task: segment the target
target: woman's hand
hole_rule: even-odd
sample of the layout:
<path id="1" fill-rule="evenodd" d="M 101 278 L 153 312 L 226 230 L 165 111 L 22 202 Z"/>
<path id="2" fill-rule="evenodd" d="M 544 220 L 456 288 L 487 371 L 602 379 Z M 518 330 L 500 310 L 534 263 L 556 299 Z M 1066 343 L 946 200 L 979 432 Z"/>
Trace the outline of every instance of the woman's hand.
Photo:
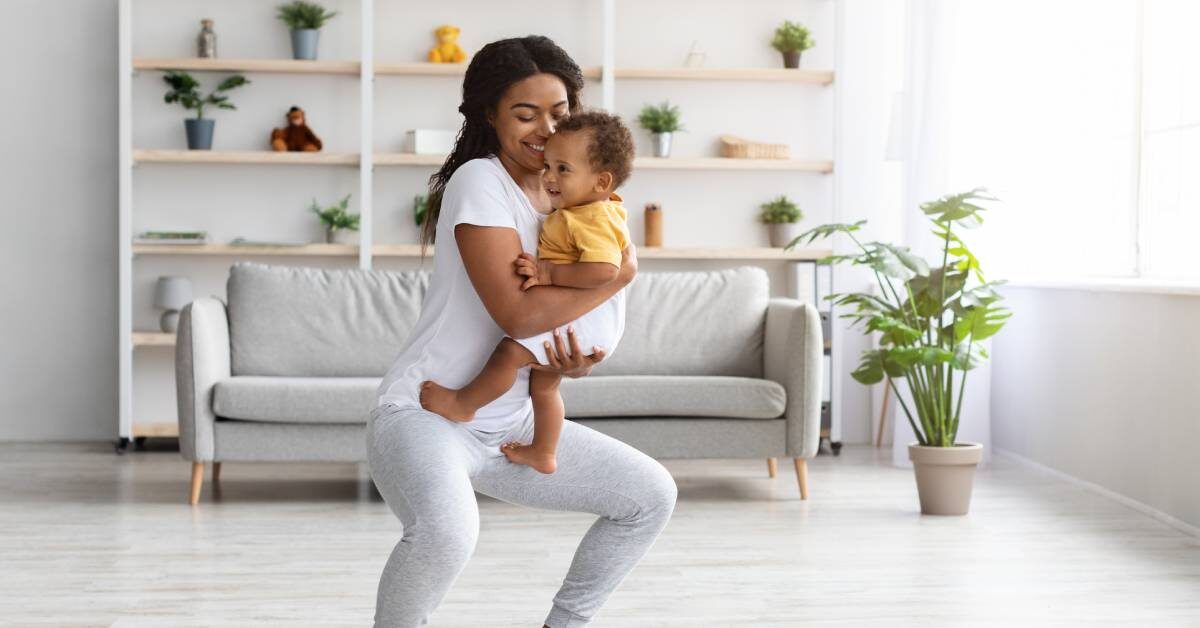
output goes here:
<path id="1" fill-rule="evenodd" d="M 572 326 L 567 326 L 567 344 L 571 350 L 568 356 L 562 335 L 558 329 L 553 330 L 554 343 L 544 342 L 549 365 L 536 364 L 530 367 L 534 369 L 557 372 L 566 377 L 577 378 L 590 374 L 593 366 L 603 360 L 606 354 L 602 348 L 594 346 L 592 355 L 584 355 L 580 348 Z"/>

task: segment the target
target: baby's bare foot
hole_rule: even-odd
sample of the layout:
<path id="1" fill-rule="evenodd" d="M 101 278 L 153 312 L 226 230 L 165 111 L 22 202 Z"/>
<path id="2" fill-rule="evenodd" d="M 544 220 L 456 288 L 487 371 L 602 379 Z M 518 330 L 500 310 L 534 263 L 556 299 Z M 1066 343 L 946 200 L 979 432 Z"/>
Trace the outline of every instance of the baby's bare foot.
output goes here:
<path id="1" fill-rule="evenodd" d="M 510 442 L 501 446 L 501 450 L 510 462 L 527 465 L 539 472 L 545 474 L 550 474 L 556 472 L 556 455 L 552 452 L 546 452 L 535 449 L 532 444 L 523 444 L 515 442 Z"/>
<path id="2" fill-rule="evenodd" d="M 438 414 L 450 420 L 458 422 L 468 422 L 474 419 L 475 410 L 467 406 L 459 400 L 458 390 L 444 387 L 434 382 L 426 380 L 421 385 L 419 395 L 421 406 L 425 409 Z"/>

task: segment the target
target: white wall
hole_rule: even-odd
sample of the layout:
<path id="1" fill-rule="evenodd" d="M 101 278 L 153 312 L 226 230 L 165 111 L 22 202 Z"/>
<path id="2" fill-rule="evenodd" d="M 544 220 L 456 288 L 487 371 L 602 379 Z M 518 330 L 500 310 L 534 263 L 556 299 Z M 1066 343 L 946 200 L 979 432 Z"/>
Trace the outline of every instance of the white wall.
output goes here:
<path id="1" fill-rule="evenodd" d="M 3 295 L 0 307 L 0 439 L 40 440 L 112 438 L 116 432 L 117 390 L 116 351 L 117 286 L 116 255 L 116 0 L 5 1 L 5 18 L 0 21 L 0 76 L 4 77 L 6 95 L 0 101 L 0 179 L 5 205 L 0 233 L 0 263 Z"/>
<path id="2" fill-rule="evenodd" d="M 0 439 L 103 439 L 116 435 L 116 0 L 77 0 L 53 3 L 20 2 L 11 8 L 3 67 L 11 83 L 30 87 L 37 97 L 2 101 L 0 118 L 16 138 L 0 169 L 17 194 L 3 252 L 9 268 L 31 269 L 10 275 L 1 322 L 6 335 Z M 217 243 L 235 237 L 317 240 L 321 233 L 306 204 L 357 193 L 357 173 L 351 168 L 142 164 L 134 172 L 134 230 L 204 228 Z M 680 63 L 695 39 L 712 67 L 778 66 L 778 55 L 764 44 L 782 19 L 800 19 L 811 26 L 819 46 L 805 53 L 803 67 L 833 68 L 835 1 L 760 0 L 749 7 L 713 0 L 617 1 L 617 64 L 649 66 Z M 676 137 L 675 156 L 712 155 L 717 136 L 725 132 L 791 144 L 794 157 L 829 158 L 833 153 L 833 90 L 801 85 L 620 81 L 615 108 L 629 121 L 642 104 L 667 98 L 682 107 L 688 131 Z M 765 246 L 766 232 L 754 221 L 758 203 L 783 192 L 800 201 L 809 226 L 832 220 L 833 187 L 828 178 L 808 173 L 697 173 L 648 171 L 636 174 L 624 191 L 635 241 L 641 242 L 641 205 L 652 200 L 664 204 L 667 246 Z M 847 28 L 840 86 L 845 110 L 837 122 L 847 137 L 840 163 L 848 218 L 888 209 L 879 184 L 890 86 L 884 79 L 896 53 L 895 12 L 885 0 L 844 0 Z M 434 26 L 450 21 L 464 28 L 461 42 L 469 51 L 499 37 L 545 32 L 585 65 L 600 64 L 599 3 L 573 0 L 537 12 L 497 11 L 495 2 L 467 0 L 448 5 L 377 0 L 376 57 L 388 61 L 422 60 Z M 293 103 L 307 108 L 310 123 L 332 151 L 355 151 L 359 114 L 357 80 L 353 77 L 250 74 L 253 83 L 230 94 L 239 110 L 216 112 L 216 149 L 263 149 L 270 129 Z M 223 0 L 166 3 L 135 0 L 134 56 L 189 56 L 201 17 L 214 18 L 221 57 L 289 57 L 287 33 L 273 18 L 273 5 Z M 457 127 L 458 80 L 445 78 L 379 77 L 376 82 L 376 149 L 394 152 L 408 128 Z M 153 329 L 159 314 L 149 305 L 153 281 L 162 274 L 191 276 L 196 295 L 222 294 L 230 258 L 141 256 L 134 261 L 134 329 Z M 432 168 L 376 169 L 374 229 L 376 242 L 414 242 L 410 198 L 421 191 Z M 135 148 L 182 148 L 184 110 L 162 103 L 161 72 L 139 72 L 133 79 Z M 170 348 L 144 348 L 135 353 L 135 421 L 170 421 L 174 415 Z M 322 33 L 321 58 L 358 57 L 358 2 L 330 0 L 326 4 L 342 12 Z M 845 441 L 866 441 L 870 413 L 866 391 L 846 378 Z M 261 258 L 268 262 L 352 267 L 354 260 Z M 645 269 L 715 268 L 717 263 L 655 262 Z M 853 364 L 860 340 L 848 333 L 843 362 Z M 589 81 L 584 101 L 599 105 L 599 83 Z M 380 259 L 378 268 L 410 267 L 412 262 Z M 772 265 L 772 280 L 783 284 L 782 265 Z M 661 24 L 673 20 L 687 28 L 663 29 Z M 636 133 L 645 155 L 649 136 Z M 220 76 L 197 74 L 207 86 Z"/>
<path id="3" fill-rule="evenodd" d="M 1200 316 L 1200 296 L 1092 290 L 1009 287 L 1003 292 L 1014 315 L 1004 330 L 993 339 L 992 422 L 996 446 L 1078 478 L 1097 484 L 1195 526 L 1200 526 L 1200 500 L 1196 500 L 1200 466 L 1200 397 L 1197 393 L 1200 334 L 1195 332 Z"/>

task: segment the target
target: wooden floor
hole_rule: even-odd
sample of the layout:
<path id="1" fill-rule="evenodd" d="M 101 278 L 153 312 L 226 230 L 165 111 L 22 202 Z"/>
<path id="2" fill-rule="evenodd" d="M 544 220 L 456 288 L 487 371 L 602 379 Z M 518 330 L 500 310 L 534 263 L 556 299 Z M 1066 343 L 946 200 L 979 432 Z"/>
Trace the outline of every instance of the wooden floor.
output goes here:
<path id="1" fill-rule="evenodd" d="M 777 479 L 768 479 L 765 460 L 666 461 L 681 490 L 674 518 L 647 557 L 617 591 L 592 625 L 599 627 L 1131 625 L 1136 626 L 1200 626 L 1200 541 L 1115 502 L 1004 457 L 980 472 L 971 514 L 963 518 L 920 517 L 911 472 L 886 466 L 885 455 L 865 447 L 846 447 L 839 458 L 822 456 L 810 463 L 811 500 L 800 503 L 791 464 L 781 464 Z M 225 464 L 218 496 L 207 482 L 198 508 L 186 506 L 189 466 L 173 451 L 139 451 L 116 457 L 108 445 L 0 444 L 0 626 L 368 626 L 372 616 L 377 577 L 401 529 L 387 506 L 369 491 L 364 466 Z M 482 534 L 474 558 L 431 620 L 431 626 L 537 628 L 591 516 L 530 510 L 481 497 Z"/>

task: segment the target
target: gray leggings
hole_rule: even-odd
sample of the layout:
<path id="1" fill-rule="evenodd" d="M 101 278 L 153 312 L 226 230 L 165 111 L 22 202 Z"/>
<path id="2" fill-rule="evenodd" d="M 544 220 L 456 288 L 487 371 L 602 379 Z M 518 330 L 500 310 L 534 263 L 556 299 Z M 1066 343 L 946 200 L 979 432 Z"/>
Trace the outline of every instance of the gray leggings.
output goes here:
<path id="1" fill-rule="evenodd" d="M 571 421 L 565 421 L 557 449 L 558 471 L 549 475 L 509 462 L 498 447 L 509 440 L 532 441 L 532 412 L 507 433 L 483 434 L 419 408 L 403 408 L 386 403 L 371 412 L 366 430 L 369 468 L 378 489 L 403 526 L 402 536 L 389 557 L 379 583 L 375 620 L 377 628 L 424 626 L 474 552 L 479 531 L 479 513 L 474 491 L 508 502 L 544 509 L 589 512 L 599 516 L 583 538 L 544 623 L 551 628 L 572 628 L 586 625 L 652 545 L 673 512 L 677 490 L 673 478 L 661 464 L 627 444 Z"/>

